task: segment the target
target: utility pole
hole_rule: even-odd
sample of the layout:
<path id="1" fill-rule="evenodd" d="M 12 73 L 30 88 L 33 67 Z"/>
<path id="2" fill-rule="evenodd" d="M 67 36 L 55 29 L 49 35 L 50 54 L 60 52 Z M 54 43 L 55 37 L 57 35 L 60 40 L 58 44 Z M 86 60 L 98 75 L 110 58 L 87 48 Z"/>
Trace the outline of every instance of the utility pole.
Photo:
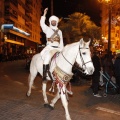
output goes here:
<path id="1" fill-rule="evenodd" d="M 108 29 L 108 53 L 110 53 L 111 49 L 111 12 L 112 8 L 110 4 L 109 6 L 108 10 L 109 8 L 109 14 L 108 12 L 109 16 Z"/>
<path id="2" fill-rule="evenodd" d="M 51 15 L 53 15 L 53 0 L 51 0 Z"/>

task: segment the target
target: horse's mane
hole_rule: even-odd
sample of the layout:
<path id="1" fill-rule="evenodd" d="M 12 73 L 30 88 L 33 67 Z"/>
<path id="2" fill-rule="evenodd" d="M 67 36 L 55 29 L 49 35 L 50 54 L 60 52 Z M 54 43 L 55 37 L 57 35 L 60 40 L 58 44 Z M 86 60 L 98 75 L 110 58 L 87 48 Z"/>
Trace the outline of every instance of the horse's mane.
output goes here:
<path id="1" fill-rule="evenodd" d="M 65 45 L 64 49 L 72 48 L 70 47 L 72 46 L 73 47 L 79 44 L 79 42 L 76 42 L 72 43 Z"/>

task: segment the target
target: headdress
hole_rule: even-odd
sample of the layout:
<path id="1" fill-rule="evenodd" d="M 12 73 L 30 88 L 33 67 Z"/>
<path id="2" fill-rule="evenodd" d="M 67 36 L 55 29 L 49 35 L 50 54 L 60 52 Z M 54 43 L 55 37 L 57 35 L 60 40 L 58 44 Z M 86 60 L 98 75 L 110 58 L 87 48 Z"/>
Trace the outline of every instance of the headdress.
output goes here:
<path id="1" fill-rule="evenodd" d="M 59 18 L 53 15 L 49 18 L 50 28 L 51 26 L 51 28 L 56 30 L 57 28 L 58 30 L 57 25 L 58 27 Z M 52 26 L 51 23 L 51 21 L 54 21 L 52 20 L 56 21 L 56 26 Z"/>

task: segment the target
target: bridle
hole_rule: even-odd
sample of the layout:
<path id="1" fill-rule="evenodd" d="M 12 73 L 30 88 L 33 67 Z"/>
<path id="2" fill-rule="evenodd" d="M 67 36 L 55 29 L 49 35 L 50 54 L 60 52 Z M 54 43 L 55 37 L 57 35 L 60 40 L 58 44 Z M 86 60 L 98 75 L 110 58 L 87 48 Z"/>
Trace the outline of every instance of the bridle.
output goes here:
<path id="1" fill-rule="evenodd" d="M 76 60 L 79 52 L 79 54 L 82 62 L 82 68 L 78 67 L 79 66 L 74 66 L 76 69 L 83 73 L 85 70 L 83 69 L 84 65 L 86 69 L 86 64 L 90 62 L 91 62 L 93 61 L 84 62 L 84 60 L 82 56 L 81 49 L 90 49 L 88 48 L 81 48 L 79 43 L 79 50 L 76 56 L 75 61 L 77 64 Z M 75 64 L 70 63 L 65 57 L 63 54 L 63 53 L 62 51 L 62 55 L 65 60 L 72 66 Z"/>
<path id="2" fill-rule="evenodd" d="M 81 51 L 81 49 L 90 49 L 88 48 L 80 48 L 80 45 L 79 48 L 79 52 L 82 63 L 82 70 L 85 65 L 85 69 L 86 68 L 86 64 L 93 61 L 91 61 L 91 60 L 87 62 L 84 62 Z M 84 70 L 83 71 L 84 73 Z"/>

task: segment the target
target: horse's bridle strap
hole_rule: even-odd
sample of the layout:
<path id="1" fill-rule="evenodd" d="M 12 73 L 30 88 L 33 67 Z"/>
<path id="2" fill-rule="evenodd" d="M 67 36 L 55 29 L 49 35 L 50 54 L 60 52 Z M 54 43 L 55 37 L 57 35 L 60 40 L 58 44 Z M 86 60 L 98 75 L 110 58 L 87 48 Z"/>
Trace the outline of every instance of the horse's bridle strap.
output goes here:
<path id="1" fill-rule="evenodd" d="M 62 55 L 65 60 L 72 66 L 74 65 L 70 63 L 65 57 L 61 51 L 61 53 Z M 75 66 L 74 67 L 81 72 L 84 72 L 84 70 Z"/>
<path id="2" fill-rule="evenodd" d="M 87 64 L 88 63 L 93 61 L 89 61 L 85 63 L 82 57 L 80 49 L 90 49 L 88 48 L 80 48 L 80 45 L 79 47 L 79 52 L 82 59 L 81 59 L 83 63 L 82 66 Z"/>

